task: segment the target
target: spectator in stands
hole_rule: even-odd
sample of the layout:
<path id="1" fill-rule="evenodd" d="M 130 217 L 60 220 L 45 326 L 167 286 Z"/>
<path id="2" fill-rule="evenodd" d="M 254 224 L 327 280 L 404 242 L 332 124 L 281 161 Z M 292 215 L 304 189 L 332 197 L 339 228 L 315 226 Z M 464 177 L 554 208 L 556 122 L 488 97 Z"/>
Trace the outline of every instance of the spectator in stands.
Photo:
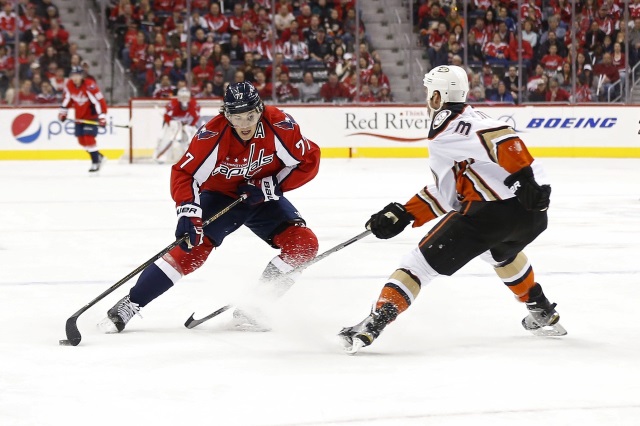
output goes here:
<path id="1" fill-rule="evenodd" d="M 168 75 L 163 75 L 158 83 L 156 83 L 151 97 L 155 98 L 166 99 L 172 96 L 174 91 L 176 87 L 171 82 Z"/>
<path id="2" fill-rule="evenodd" d="M 549 52 L 541 58 L 539 65 L 542 65 L 544 68 L 544 72 L 549 76 L 555 76 L 560 68 L 564 60 L 562 57 L 557 54 L 557 45 L 553 44 L 549 46 Z"/>
<path id="3" fill-rule="evenodd" d="M 280 73 L 278 84 L 276 84 L 276 102 L 282 103 L 299 101 L 300 96 L 298 88 L 291 84 L 288 73 Z"/>
<path id="4" fill-rule="evenodd" d="M 303 79 L 301 83 L 299 83 L 297 87 L 299 91 L 301 100 L 303 102 L 315 102 L 320 100 L 320 91 L 321 87 L 318 83 L 314 81 L 313 74 L 308 71 L 304 72 Z"/>
<path id="5" fill-rule="evenodd" d="M 469 62 L 475 63 L 479 63 L 483 61 L 484 56 L 482 50 L 482 45 L 478 43 L 473 33 L 469 31 L 468 36 L 468 44 L 467 42 L 468 58 Z"/>
<path id="6" fill-rule="evenodd" d="M 18 93 L 18 105 L 31 105 L 36 103 L 36 93 L 32 89 L 32 84 L 31 80 L 27 79 L 22 81 L 20 90 Z"/>
<path id="7" fill-rule="evenodd" d="M 373 103 L 377 102 L 377 97 L 373 95 L 368 84 L 364 84 L 360 86 L 360 92 L 354 99 L 355 102 L 364 103 Z"/>
<path id="8" fill-rule="evenodd" d="M 62 27 L 57 19 L 55 19 L 50 21 L 49 28 L 46 32 L 46 38 L 58 51 L 63 50 L 68 48 L 69 40 L 69 32 Z"/>
<path id="9" fill-rule="evenodd" d="M 292 12 L 291 12 L 286 4 L 282 4 L 278 9 L 277 13 L 274 17 L 274 24 L 279 36 L 285 29 L 289 28 L 291 22 L 296 20 L 296 19 Z"/>
<path id="10" fill-rule="evenodd" d="M 567 57 L 568 53 L 567 48 L 562 39 L 560 39 L 556 36 L 554 32 L 548 33 L 548 39 L 543 43 L 541 43 L 538 52 L 540 58 L 550 53 L 551 46 L 555 46 L 557 55 L 563 58 Z"/>
<path id="11" fill-rule="evenodd" d="M 282 48 L 285 61 L 299 62 L 306 61 L 309 59 L 309 50 L 307 44 L 303 41 L 301 41 L 297 33 L 292 33 L 290 39 L 284 43 Z"/>
<path id="12" fill-rule="evenodd" d="M 41 83 L 41 91 L 36 97 L 36 104 L 57 104 L 62 101 L 62 96 L 55 93 L 49 81 L 46 80 Z"/>
<path id="13" fill-rule="evenodd" d="M 326 37 L 325 29 L 321 27 L 318 31 L 315 38 L 309 41 L 309 46 L 308 48 L 310 61 L 314 61 L 322 63 L 328 62 L 332 56 L 331 47 Z"/>
<path id="14" fill-rule="evenodd" d="M 438 54 L 443 46 L 448 42 L 449 36 L 445 22 L 439 22 L 436 31 L 431 31 L 424 41 L 426 45 L 429 62 L 432 68 L 438 66 L 446 64 L 446 56 Z"/>
<path id="15" fill-rule="evenodd" d="M 547 20 L 548 29 L 542 33 L 540 37 L 540 44 L 544 44 L 549 37 L 550 33 L 555 34 L 556 38 L 561 40 L 565 38 L 566 30 L 560 26 L 560 20 L 559 16 L 555 16 L 550 16 Z"/>
<path id="16" fill-rule="evenodd" d="M 234 79 L 232 83 L 240 83 L 244 81 L 249 81 L 245 79 L 245 74 L 243 71 L 239 70 L 234 74 Z"/>
<path id="17" fill-rule="evenodd" d="M 535 0 L 528 0 L 528 2 L 520 7 L 520 20 L 531 20 L 534 25 L 534 29 L 538 30 L 541 26 L 543 17 L 542 11 L 537 5 Z"/>
<path id="18" fill-rule="evenodd" d="M 498 83 L 496 92 L 490 96 L 487 97 L 487 100 L 493 102 L 513 104 L 516 103 L 509 90 L 508 91 L 504 81 L 500 80 Z"/>
<path id="19" fill-rule="evenodd" d="M 320 92 L 322 99 L 326 102 L 342 101 L 347 100 L 350 96 L 348 89 L 338 79 L 338 75 L 334 72 L 330 72 L 328 76 L 328 81 L 322 85 Z"/>
<path id="20" fill-rule="evenodd" d="M 480 76 L 482 84 L 485 88 L 487 88 L 492 85 L 491 84 L 493 79 L 493 70 L 490 63 L 486 61 L 483 65 Z"/>
<path id="21" fill-rule="evenodd" d="M 384 103 L 390 103 L 394 101 L 393 96 L 392 94 L 389 86 L 385 84 L 383 84 L 377 98 L 377 102 Z"/>
<path id="22" fill-rule="evenodd" d="M 380 80 L 376 74 L 371 74 L 366 82 L 372 95 L 372 96 L 376 97 L 380 95 L 379 94 L 382 88 L 383 84 Z M 362 83 L 361 86 L 363 85 Z"/>
<path id="23" fill-rule="evenodd" d="M 600 27 L 598 22 L 594 20 L 591 24 L 589 30 L 586 34 L 585 39 L 585 47 L 588 51 L 592 52 L 596 51 L 597 47 L 602 47 L 606 34 Z"/>
<path id="24" fill-rule="evenodd" d="M 485 100 L 485 90 L 480 73 L 473 73 L 471 76 L 470 85 L 470 89 L 468 98 L 469 102 L 481 102 Z"/>
<path id="25" fill-rule="evenodd" d="M 14 11 L 14 7 L 13 2 L 9 1 L 5 1 L 4 3 L 2 12 L 0 12 L 0 31 L 5 42 L 10 44 L 14 44 L 15 40 L 15 32 L 17 28 L 17 17 Z"/>
<path id="26" fill-rule="evenodd" d="M 499 84 L 501 80 L 500 76 L 497 74 L 493 74 L 491 78 L 491 81 L 489 85 L 485 85 L 485 99 L 490 100 L 497 97 L 498 95 L 498 90 Z"/>
<path id="27" fill-rule="evenodd" d="M 229 26 L 229 20 L 220 10 L 220 5 L 216 2 L 211 2 L 209 9 L 209 13 L 203 16 L 203 25 L 208 33 L 213 33 L 215 41 L 219 43 L 226 43 L 230 39 Z"/>
<path id="28" fill-rule="evenodd" d="M 213 89 L 211 89 L 213 96 L 219 97 L 223 97 L 225 89 L 224 74 L 220 71 L 216 71 L 213 80 L 211 84 Z"/>
<path id="29" fill-rule="evenodd" d="M 578 103 L 592 102 L 594 100 L 590 82 L 588 81 L 588 77 L 586 72 L 578 76 L 578 83 L 576 87 L 576 94 L 573 100 Z M 589 66 L 589 75 L 591 70 L 591 65 L 586 65 L 585 68 Z"/>
<path id="30" fill-rule="evenodd" d="M 284 63 L 284 54 L 280 52 L 277 52 L 274 58 L 274 61 L 265 68 L 265 74 L 267 82 L 275 81 L 279 80 L 277 78 L 273 78 L 272 73 L 273 75 L 273 69 L 280 68 L 282 72 L 289 73 L 289 68 Z"/>
<path id="31" fill-rule="evenodd" d="M 168 75 L 172 84 L 176 85 L 178 81 L 186 79 L 185 66 L 182 57 L 178 56 L 174 59 L 172 68 L 168 71 Z"/>
<path id="32" fill-rule="evenodd" d="M 631 68 L 637 64 L 640 60 L 640 15 L 634 19 L 633 24 L 633 28 L 630 29 L 628 33 L 629 51 L 629 64 Z M 640 14 L 640 5 L 638 8 Z"/>
<path id="33" fill-rule="evenodd" d="M 510 14 L 506 6 L 500 5 L 498 8 L 497 17 L 497 21 L 504 23 L 506 28 L 508 32 L 512 34 L 516 32 L 517 28 L 516 27 L 516 23 Z M 507 43 L 511 40 L 505 40 Z"/>
<path id="34" fill-rule="evenodd" d="M 626 58 L 624 53 L 622 50 L 622 45 L 617 42 L 613 44 L 613 50 L 611 55 L 613 66 L 617 67 L 621 83 L 621 90 L 624 90 L 627 70 Z"/>
<path id="35" fill-rule="evenodd" d="M 517 69 L 515 65 L 511 65 L 508 67 L 507 74 L 504 76 L 503 81 L 507 89 L 510 93 L 515 103 L 519 103 L 521 101 L 522 95 L 524 92 L 524 87 L 519 85 L 519 80 L 518 73 Z"/>
<path id="36" fill-rule="evenodd" d="M 252 83 L 258 92 L 260 96 L 263 100 L 265 99 L 269 99 L 272 97 L 272 93 L 267 93 L 267 90 L 272 90 L 272 85 L 268 86 L 269 83 L 267 82 L 265 74 L 263 70 L 257 70 L 254 74 L 255 81 Z"/>
<path id="37" fill-rule="evenodd" d="M 222 45 L 223 51 L 224 54 L 228 55 L 232 63 L 242 61 L 244 57 L 244 51 L 241 43 L 240 42 L 240 38 L 238 34 L 232 34 L 229 43 Z"/>
<path id="38" fill-rule="evenodd" d="M 160 80 L 162 76 L 166 74 L 163 65 L 161 57 L 156 57 L 154 60 L 153 68 L 146 70 L 145 77 L 143 87 L 143 92 L 144 96 L 152 96 L 156 85 Z"/>
<path id="39" fill-rule="evenodd" d="M 331 38 L 335 37 L 343 35 L 343 27 L 342 22 L 339 18 L 338 11 L 335 9 L 330 9 L 330 14 L 329 18 L 324 20 L 324 25 L 327 33 Z"/>
<path id="40" fill-rule="evenodd" d="M 536 50 L 538 46 L 538 41 L 539 37 L 537 32 L 534 29 L 534 23 L 530 20 L 526 20 L 523 25 L 522 40 L 527 41 L 530 45 L 532 49 Z"/>
<path id="41" fill-rule="evenodd" d="M 439 23 L 444 23 L 446 28 L 447 23 L 445 17 L 442 13 L 440 5 L 436 2 L 433 2 L 429 8 L 429 13 L 421 18 L 418 24 L 420 37 L 423 45 L 425 48 L 429 46 L 429 42 L 428 40 L 431 34 L 437 32 L 438 27 Z"/>
<path id="42" fill-rule="evenodd" d="M 483 51 L 484 55 L 486 61 L 492 64 L 505 65 L 507 64 L 508 50 L 509 48 L 508 44 L 503 41 L 498 33 L 494 33 L 492 41 L 485 44 Z"/>
<path id="43" fill-rule="evenodd" d="M 557 78 L 551 77 L 549 80 L 549 88 L 546 92 L 545 98 L 546 102 L 568 102 L 570 98 L 570 94 L 559 86 L 559 82 Z"/>
<path id="44" fill-rule="evenodd" d="M 533 103 L 537 103 L 546 102 L 547 94 L 547 76 L 546 75 L 535 79 L 531 81 L 530 85 L 535 87 L 534 89 L 529 91 L 529 97 L 528 101 Z"/>
<path id="45" fill-rule="evenodd" d="M 359 38 L 360 40 L 365 42 L 370 46 L 370 41 L 368 36 L 365 32 L 365 28 L 364 23 L 361 19 L 359 22 L 359 27 L 356 29 L 356 12 L 354 8 L 349 8 L 347 11 L 346 17 L 343 22 L 343 40 L 348 46 L 354 44 L 356 37 L 356 31 L 358 32 Z"/>
<path id="46" fill-rule="evenodd" d="M 214 74 L 214 68 L 206 56 L 200 56 L 198 65 L 194 67 L 192 71 L 194 84 L 201 86 L 205 81 L 212 81 Z"/>
<path id="47" fill-rule="evenodd" d="M 233 81 L 235 74 L 238 68 L 232 65 L 231 64 L 231 60 L 229 56 L 225 54 L 221 55 L 220 63 L 218 67 L 216 67 L 216 71 L 219 71 L 223 73 L 223 79 L 225 83 L 229 83 Z M 245 52 L 245 57 L 247 55 Z"/>
<path id="48" fill-rule="evenodd" d="M 570 91 L 572 90 L 572 80 L 573 80 L 571 63 L 565 61 L 561 67 L 561 71 L 555 76 L 558 80 L 559 86 L 565 90 Z"/>
<path id="49" fill-rule="evenodd" d="M 312 40 L 316 38 L 317 33 L 322 27 L 324 30 L 324 27 L 318 16 L 312 16 L 311 18 L 310 25 L 302 30 L 302 35 L 300 39 L 306 41 L 307 43 Z"/>
<path id="50" fill-rule="evenodd" d="M 608 100 L 610 95 L 612 99 L 619 94 L 619 90 L 614 89 L 614 85 L 619 81 L 620 77 L 617 67 L 613 65 L 612 56 L 610 53 L 605 53 L 602 58 L 602 62 L 596 64 L 593 68 L 593 75 L 597 82 L 596 90 L 596 94 L 601 101 Z"/>
<path id="51" fill-rule="evenodd" d="M 509 45 L 507 52 L 508 59 L 512 62 L 519 62 L 521 57 L 523 67 L 528 70 L 534 57 L 534 51 L 528 41 L 523 39 L 519 42 L 520 37 L 516 34 L 512 39 Z"/>
<path id="52" fill-rule="evenodd" d="M 58 93 L 62 93 L 66 84 L 67 80 L 64 70 L 61 68 L 56 68 L 54 74 L 50 76 L 44 76 L 51 84 L 54 91 Z M 51 63 L 54 65 L 56 63 Z"/>
<path id="53" fill-rule="evenodd" d="M 317 0 L 311 3 L 312 11 L 312 15 L 316 15 L 325 22 L 329 18 L 334 10 L 335 10 L 337 14 L 337 10 L 332 5 L 328 4 L 327 0 Z"/>
<path id="54" fill-rule="evenodd" d="M 371 77 L 375 75 L 378 79 L 380 85 L 386 85 L 390 87 L 390 81 L 388 77 L 382 70 L 382 65 L 380 61 L 375 61 L 371 69 L 366 83 L 369 83 Z"/>

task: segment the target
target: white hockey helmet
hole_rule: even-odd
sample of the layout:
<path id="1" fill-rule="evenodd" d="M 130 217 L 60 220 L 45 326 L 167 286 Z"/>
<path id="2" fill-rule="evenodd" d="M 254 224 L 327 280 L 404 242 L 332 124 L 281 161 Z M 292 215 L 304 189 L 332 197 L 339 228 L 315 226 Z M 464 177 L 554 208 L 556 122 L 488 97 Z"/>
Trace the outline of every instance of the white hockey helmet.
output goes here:
<path id="1" fill-rule="evenodd" d="M 191 96 L 190 90 L 188 88 L 182 87 L 184 88 L 179 89 L 177 93 L 177 98 L 182 107 L 185 108 L 190 100 Z"/>
<path id="2" fill-rule="evenodd" d="M 424 76 L 423 83 L 427 89 L 429 99 L 435 91 L 439 91 L 443 104 L 450 102 L 465 102 L 469 91 L 469 86 L 467 73 L 461 67 L 453 65 L 448 65 L 444 66 L 439 66 L 433 69 Z"/>

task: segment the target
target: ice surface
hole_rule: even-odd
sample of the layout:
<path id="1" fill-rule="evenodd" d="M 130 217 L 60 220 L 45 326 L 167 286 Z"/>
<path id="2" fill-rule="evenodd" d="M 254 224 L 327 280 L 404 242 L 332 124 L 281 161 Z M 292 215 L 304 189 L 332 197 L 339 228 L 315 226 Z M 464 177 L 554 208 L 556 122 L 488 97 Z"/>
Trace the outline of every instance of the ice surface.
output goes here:
<path id="1" fill-rule="evenodd" d="M 268 309 L 274 331 L 267 333 L 244 333 L 227 330 L 231 312 L 189 331 L 182 324 L 193 311 L 198 319 L 228 302 L 240 299 L 276 252 L 243 228 L 226 240 L 203 267 L 141 311 L 144 319 L 134 318 L 122 335 L 103 335 L 94 327 L 109 307 L 125 294 L 135 281 L 128 282 L 79 318 L 78 325 L 84 339 L 78 347 L 60 347 L 66 318 L 174 240 L 175 213 L 169 194 L 169 166 L 108 163 L 96 178 L 87 175 L 88 162 L 0 162 L 0 324 L 0 425 L 400 425 L 473 426 L 640 425 L 640 332 L 637 309 L 640 298 L 640 160 L 542 159 L 553 185 L 549 229 L 526 251 L 549 298 L 556 303 L 569 334 L 564 338 L 537 338 L 524 331 L 519 322 L 526 312 L 484 262 L 474 260 L 453 277 L 442 277 L 425 287 L 414 305 L 383 333 L 379 340 L 354 357 L 343 354 L 334 336 L 342 327 L 355 324 L 366 316 L 380 289 L 402 255 L 413 247 L 428 228 L 410 229 L 388 242 L 368 237 L 310 267 L 287 295 Z M 368 216 L 392 201 L 405 201 L 431 179 L 426 159 L 327 159 L 315 181 L 289 195 L 319 238 L 321 252 L 360 233 Z"/>

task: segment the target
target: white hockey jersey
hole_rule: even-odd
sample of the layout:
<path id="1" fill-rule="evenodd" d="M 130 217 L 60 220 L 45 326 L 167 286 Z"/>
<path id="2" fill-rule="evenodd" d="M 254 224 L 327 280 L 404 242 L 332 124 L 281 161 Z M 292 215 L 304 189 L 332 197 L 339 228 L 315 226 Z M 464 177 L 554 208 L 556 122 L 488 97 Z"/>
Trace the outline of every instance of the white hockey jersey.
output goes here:
<path id="1" fill-rule="evenodd" d="M 447 104 L 445 108 L 438 112 L 433 119 L 429 131 L 429 157 L 430 167 L 434 176 L 435 185 L 427 185 L 405 205 L 407 209 L 416 219 L 413 226 L 420 226 L 426 222 L 453 209 L 460 210 L 465 202 L 502 200 L 514 197 L 513 191 L 504 184 L 504 180 L 511 174 L 527 166 L 532 166 L 537 183 L 544 183 L 543 169 L 534 160 L 515 130 L 506 123 L 492 118 L 466 104 Z"/>

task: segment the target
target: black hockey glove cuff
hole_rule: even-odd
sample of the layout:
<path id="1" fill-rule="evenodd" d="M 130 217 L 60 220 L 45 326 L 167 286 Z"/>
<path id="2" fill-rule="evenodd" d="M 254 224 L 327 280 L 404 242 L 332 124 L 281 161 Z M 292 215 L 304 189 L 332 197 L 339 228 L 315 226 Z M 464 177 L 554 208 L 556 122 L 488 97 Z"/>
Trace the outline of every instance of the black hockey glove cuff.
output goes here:
<path id="1" fill-rule="evenodd" d="M 544 211 L 548 209 L 550 202 L 550 197 L 551 189 L 550 185 L 539 185 L 535 180 L 532 168 L 527 166 L 517 172 L 513 173 L 504 180 L 504 184 L 510 188 L 515 194 L 519 201 L 527 210 Z"/>
<path id="2" fill-rule="evenodd" d="M 365 226 L 378 238 L 383 239 L 389 239 L 401 233 L 415 218 L 409 213 L 407 211 L 403 205 L 394 202 L 388 205 L 378 213 L 373 214 Z"/>

